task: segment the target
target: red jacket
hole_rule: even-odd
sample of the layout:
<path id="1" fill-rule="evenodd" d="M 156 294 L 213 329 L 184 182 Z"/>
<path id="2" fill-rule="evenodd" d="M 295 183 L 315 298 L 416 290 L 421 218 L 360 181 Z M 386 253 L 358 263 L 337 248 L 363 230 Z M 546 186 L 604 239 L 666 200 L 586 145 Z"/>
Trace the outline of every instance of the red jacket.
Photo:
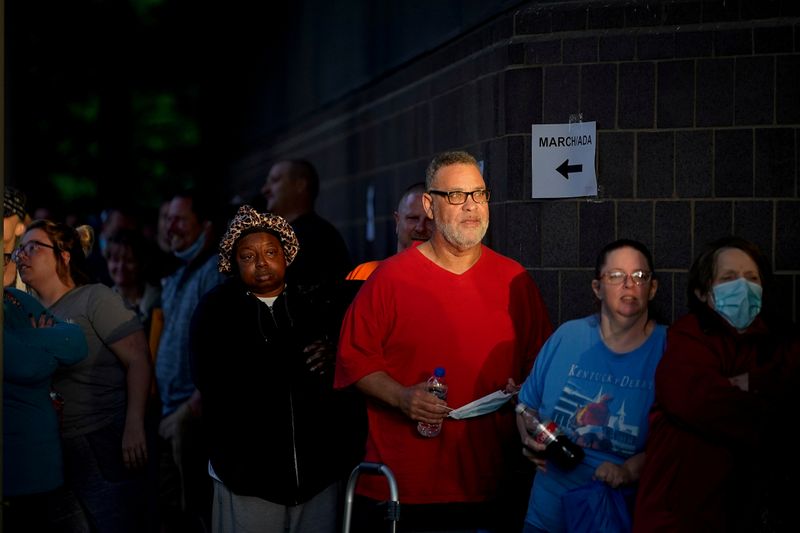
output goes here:
<path id="1" fill-rule="evenodd" d="M 776 423 L 778 411 L 784 407 L 791 379 L 797 380 L 797 342 L 792 346 L 772 335 L 760 317 L 741 335 L 712 310 L 700 315 L 690 314 L 678 320 L 669 330 L 666 350 L 656 372 L 656 396 L 650 417 L 650 432 L 646 450 L 647 457 L 639 485 L 634 524 L 634 532 L 677 531 L 752 531 L 763 474 L 772 468 L 764 465 L 764 459 L 775 458 L 775 454 L 763 449 L 762 436 L 782 440 Z M 747 392 L 732 384 L 729 378 L 747 373 L 750 381 Z M 794 367 L 787 367 L 789 354 L 793 354 Z"/>

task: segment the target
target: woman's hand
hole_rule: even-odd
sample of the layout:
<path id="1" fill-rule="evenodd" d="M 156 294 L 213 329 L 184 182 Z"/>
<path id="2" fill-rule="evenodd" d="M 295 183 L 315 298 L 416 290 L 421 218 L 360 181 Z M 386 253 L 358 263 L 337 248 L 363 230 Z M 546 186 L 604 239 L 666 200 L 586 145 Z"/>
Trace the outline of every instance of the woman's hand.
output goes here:
<path id="1" fill-rule="evenodd" d="M 333 370 L 335 366 L 336 354 L 336 348 L 332 342 L 326 337 L 313 342 L 304 348 L 303 354 L 311 354 L 306 358 L 306 363 L 310 372 L 316 372 L 321 375 Z"/>
<path id="2" fill-rule="evenodd" d="M 144 424 L 146 402 L 149 395 L 151 371 L 148 345 L 143 330 L 138 330 L 110 345 L 111 349 L 126 369 L 127 403 L 125 425 L 123 433 L 122 447 L 123 459 L 126 466 L 131 469 L 143 467 L 147 460 L 147 451 Z"/>
<path id="3" fill-rule="evenodd" d="M 744 392 L 748 392 L 749 388 L 749 373 L 744 373 L 739 375 L 728 378 L 729 382 L 733 385 L 737 387 Z"/>
<path id="4" fill-rule="evenodd" d="M 605 482 L 613 488 L 617 488 L 622 485 L 626 485 L 632 482 L 630 473 L 623 466 L 608 462 L 604 462 L 597 467 L 593 476 L 593 479 Z"/>
<path id="5" fill-rule="evenodd" d="M 517 422 L 517 426 L 523 446 L 522 453 L 526 458 L 535 464 L 537 469 L 543 472 L 546 472 L 546 460 L 544 454 L 546 446 L 538 442 L 529 434 L 523 414 L 517 413 L 516 418 Z"/>
<path id="6" fill-rule="evenodd" d="M 129 469 L 136 469 L 143 468 L 147 462 L 147 450 L 144 427 L 143 423 L 129 423 L 126 421 L 122 439 L 122 453 L 125 466 Z"/>
<path id="7" fill-rule="evenodd" d="M 536 442 L 531 438 L 529 438 L 531 445 L 526 444 L 523 441 L 522 455 L 535 464 L 538 471 L 547 472 L 546 464 L 546 460 L 543 453 L 544 449 L 544 446 Z M 541 448 L 541 450 L 536 450 L 535 448 Z"/>
<path id="8" fill-rule="evenodd" d="M 51 314 L 50 316 L 45 310 L 38 316 L 38 320 L 33 314 L 29 314 L 30 321 L 33 328 L 43 328 L 52 327 L 54 324 L 54 318 Z"/>
<path id="9" fill-rule="evenodd" d="M 628 485 L 635 482 L 639 479 L 646 455 L 644 451 L 631 457 L 622 464 L 618 465 L 608 462 L 604 462 L 598 466 L 593 476 L 594 479 L 605 482 L 613 488 L 617 488 L 623 485 Z"/>

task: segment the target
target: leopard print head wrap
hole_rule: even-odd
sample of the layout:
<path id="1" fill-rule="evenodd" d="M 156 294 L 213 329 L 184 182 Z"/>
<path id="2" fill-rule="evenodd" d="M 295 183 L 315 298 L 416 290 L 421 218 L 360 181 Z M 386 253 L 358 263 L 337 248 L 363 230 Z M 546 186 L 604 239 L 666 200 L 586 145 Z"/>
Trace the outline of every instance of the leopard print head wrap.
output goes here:
<path id="1" fill-rule="evenodd" d="M 287 266 L 293 262 L 299 249 L 299 243 L 293 230 L 287 221 L 280 216 L 269 213 L 259 213 L 249 205 L 242 205 L 229 225 L 219 245 L 219 259 L 218 268 L 221 273 L 228 274 L 232 273 L 232 265 L 231 261 L 233 250 L 237 240 L 241 237 L 242 233 L 254 229 L 269 230 L 277 235 L 282 246 Z"/>

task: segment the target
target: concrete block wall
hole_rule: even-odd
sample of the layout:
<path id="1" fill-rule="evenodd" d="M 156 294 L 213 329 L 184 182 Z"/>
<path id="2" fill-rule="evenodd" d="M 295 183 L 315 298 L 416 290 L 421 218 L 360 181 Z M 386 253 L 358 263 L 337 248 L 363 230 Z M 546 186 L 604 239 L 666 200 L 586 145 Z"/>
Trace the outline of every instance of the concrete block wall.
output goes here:
<path id="1" fill-rule="evenodd" d="M 797 186 L 800 169 L 800 2 L 770 0 L 676 1 L 527 2 L 310 116 L 240 162 L 235 172 L 240 183 L 259 184 L 270 161 L 285 156 L 306 156 L 318 166 L 323 181 L 319 210 L 342 230 L 357 261 L 388 256 L 395 250 L 392 211 L 400 190 L 424 177 L 424 168 L 435 152 L 463 148 L 484 162 L 486 179 L 493 192 L 488 245 L 522 263 L 537 280 L 556 324 L 592 311 L 590 284 L 596 252 L 604 243 L 623 236 L 642 240 L 653 252 L 660 281 L 656 307 L 667 323 L 685 312 L 686 271 L 704 243 L 732 232 L 757 242 L 772 260 L 779 290 L 773 295 L 787 314 L 797 321 L 800 298 L 800 209 Z M 598 122 L 597 167 L 599 191 L 597 198 L 531 200 L 531 123 L 565 123 L 578 112 L 584 120 Z M 378 231 L 373 243 L 365 242 L 366 190 L 374 186 Z"/>

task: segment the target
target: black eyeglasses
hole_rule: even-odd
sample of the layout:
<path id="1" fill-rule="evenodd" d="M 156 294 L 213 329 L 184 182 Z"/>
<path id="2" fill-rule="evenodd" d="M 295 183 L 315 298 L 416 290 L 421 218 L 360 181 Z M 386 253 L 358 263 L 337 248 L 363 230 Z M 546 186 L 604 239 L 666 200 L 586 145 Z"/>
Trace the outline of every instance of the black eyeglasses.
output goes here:
<path id="1" fill-rule="evenodd" d="M 35 240 L 31 240 L 15 249 L 11 254 L 10 259 L 15 262 L 19 261 L 20 254 L 24 253 L 26 257 L 30 257 L 41 247 L 57 250 L 56 246 L 45 243 Z"/>
<path id="2" fill-rule="evenodd" d="M 451 191 L 429 190 L 427 193 L 446 197 L 448 202 L 453 205 L 461 205 L 465 203 L 468 197 L 472 197 L 474 202 L 480 204 L 484 204 L 488 202 L 490 198 L 490 189 L 478 189 L 470 192 L 464 191 Z"/>
<path id="3" fill-rule="evenodd" d="M 625 283 L 627 279 L 630 275 L 631 280 L 636 286 L 640 286 L 650 280 L 652 276 L 651 272 L 643 270 L 638 270 L 628 274 L 621 270 L 612 270 L 601 275 L 600 277 L 606 280 L 607 283 L 611 285 L 619 285 Z"/>

